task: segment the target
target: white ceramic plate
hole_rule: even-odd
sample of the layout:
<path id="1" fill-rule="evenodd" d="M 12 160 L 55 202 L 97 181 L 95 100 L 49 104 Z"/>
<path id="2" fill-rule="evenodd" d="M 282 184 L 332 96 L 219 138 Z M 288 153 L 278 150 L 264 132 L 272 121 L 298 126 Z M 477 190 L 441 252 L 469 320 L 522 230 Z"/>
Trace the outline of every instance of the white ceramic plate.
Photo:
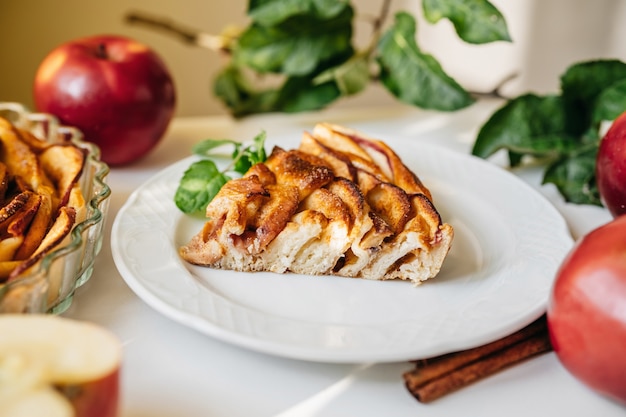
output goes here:
<path id="1" fill-rule="evenodd" d="M 379 362 L 402 361 L 427 357 L 476 346 L 499 338 L 528 324 L 544 312 L 556 269 L 573 243 L 563 218 L 544 197 L 509 172 L 482 160 L 416 141 L 398 139 L 387 143 L 400 152 L 405 163 L 416 172 L 430 189 L 443 219 L 455 228 L 455 241 L 439 276 L 417 287 L 405 281 L 372 281 L 334 277 L 315 277 L 292 274 L 241 273 L 191 266 L 180 259 L 176 250 L 201 229 L 204 220 L 183 215 L 173 203 L 173 195 L 182 174 L 194 158 L 182 160 L 156 175 L 133 193 L 117 215 L 112 230 L 112 254 L 119 272 L 133 291 L 149 305 L 169 318 L 223 341 L 261 352 L 291 358 L 327 362 Z M 294 148 L 297 142 L 278 142 L 285 148 Z"/>

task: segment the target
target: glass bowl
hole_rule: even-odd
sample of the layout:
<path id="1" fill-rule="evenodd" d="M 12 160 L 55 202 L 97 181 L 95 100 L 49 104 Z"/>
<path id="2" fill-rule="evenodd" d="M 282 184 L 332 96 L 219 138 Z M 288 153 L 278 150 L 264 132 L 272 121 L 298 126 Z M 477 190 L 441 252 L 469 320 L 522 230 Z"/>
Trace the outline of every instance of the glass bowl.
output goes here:
<path id="1" fill-rule="evenodd" d="M 69 236 L 59 245 L 45 255 L 32 267 L 16 279 L 0 283 L 0 313 L 47 313 L 60 314 L 70 306 L 76 289 L 87 281 L 92 275 L 95 259 L 102 246 L 104 223 L 109 204 L 110 188 L 105 181 L 110 169 L 100 158 L 100 150 L 94 145 L 82 140 L 82 134 L 78 129 L 61 125 L 55 117 L 47 114 L 30 112 L 21 103 L 0 103 L 0 115 L 11 122 L 16 127 L 29 131 L 40 140 L 52 143 L 70 143 L 82 149 L 86 155 L 85 162 L 78 182 L 85 201 L 86 216 L 74 225 Z"/>

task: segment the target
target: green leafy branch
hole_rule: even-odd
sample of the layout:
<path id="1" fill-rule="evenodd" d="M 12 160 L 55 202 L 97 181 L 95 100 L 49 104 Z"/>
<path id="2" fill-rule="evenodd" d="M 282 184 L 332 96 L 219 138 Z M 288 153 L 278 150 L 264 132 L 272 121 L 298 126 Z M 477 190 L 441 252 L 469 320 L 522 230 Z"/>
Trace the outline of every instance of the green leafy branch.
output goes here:
<path id="1" fill-rule="evenodd" d="M 603 122 L 613 120 L 626 110 L 626 64 L 617 60 L 595 60 L 572 64 L 560 78 L 561 91 L 556 94 L 538 95 L 529 93 L 509 100 L 487 120 L 480 130 L 472 150 L 473 155 L 486 158 L 501 150 L 507 151 L 510 167 L 521 166 L 525 161 L 542 162 L 545 167 L 543 182 L 554 184 L 566 201 L 579 204 L 602 205 L 595 177 L 596 158 L 601 138 L 601 126 Z"/>
<path id="2" fill-rule="evenodd" d="M 127 18 L 129 22 L 144 24 L 178 35 L 184 42 L 227 53 L 231 57 L 214 80 L 213 91 L 236 117 L 265 112 L 296 112 L 322 109 L 341 98 L 358 94 L 373 82 L 379 82 L 400 101 L 426 109 L 452 111 L 466 107 L 474 102 L 472 95 L 447 74 L 435 58 L 421 49 L 416 41 L 417 21 L 411 14 L 401 11 L 388 23 L 391 0 L 381 0 L 380 14 L 373 21 L 372 36 L 366 47 L 360 48 L 353 43 L 353 28 L 356 20 L 355 11 L 349 0 L 249 0 L 247 11 L 250 22 L 248 26 L 234 33 L 230 31 L 214 36 L 183 27 L 175 23 L 137 13 L 130 14 Z M 488 0 L 422 0 L 422 7 L 426 21 L 432 25 L 445 18 L 452 23 L 458 36 L 467 43 L 482 44 L 497 41 L 511 41 L 504 17 Z"/>

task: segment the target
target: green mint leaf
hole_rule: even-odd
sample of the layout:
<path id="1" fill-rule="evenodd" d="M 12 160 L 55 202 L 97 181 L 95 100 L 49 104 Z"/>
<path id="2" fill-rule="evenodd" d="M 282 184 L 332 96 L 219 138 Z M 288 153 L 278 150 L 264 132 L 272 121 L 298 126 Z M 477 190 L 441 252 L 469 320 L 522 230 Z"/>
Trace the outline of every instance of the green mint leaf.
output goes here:
<path id="1" fill-rule="evenodd" d="M 445 73 L 435 58 L 422 52 L 417 45 L 415 39 L 415 19 L 407 13 L 401 12 L 395 15 L 395 23 L 381 38 L 378 45 L 379 54 L 378 59 L 380 66 L 380 79 L 384 86 L 395 96 L 402 101 L 423 108 L 450 111 L 466 107 L 474 102 L 471 96 L 454 80 Z"/>
<path id="2" fill-rule="evenodd" d="M 242 67 L 249 67 L 261 73 L 280 73 L 292 76 L 301 76 L 312 73 L 323 63 L 331 60 L 339 56 L 348 56 L 352 54 L 352 25 L 353 11 L 351 7 L 345 7 L 341 13 L 329 19 L 323 19 L 312 16 L 295 16 L 288 19 L 275 26 L 265 26 L 255 23 L 248 27 L 241 36 L 234 51 L 233 58 L 235 65 Z"/>
<path id="3" fill-rule="evenodd" d="M 443 18 L 449 19 L 452 23 L 459 37 L 466 42 L 474 44 L 482 44 L 497 41 L 511 41 L 506 22 L 501 13 L 488 0 L 423 0 L 422 3 L 425 18 L 431 23 L 436 23 Z"/>
<path id="4" fill-rule="evenodd" d="M 598 147 L 591 146 L 583 150 L 568 155 L 557 160 L 547 168 L 544 176 L 543 183 L 551 183 L 555 185 L 565 200 L 573 203 L 580 204 L 602 205 L 599 192 L 595 180 L 595 166 Z"/>
<path id="5" fill-rule="evenodd" d="M 202 212 L 223 186 L 231 177 L 225 172 L 245 174 L 251 166 L 257 163 L 264 162 L 267 158 L 265 148 L 266 133 L 264 131 L 255 136 L 251 144 L 246 145 L 230 139 L 208 139 L 195 144 L 192 149 L 194 153 L 203 157 L 211 157 L 213 150 L 224 145 L 232 145 L 234 150 L 231 156 L 233 160 L 231 166 L 220 171 L 214 161 L 206 159 L 195 162 L 185 171 L 180 181 L 174 197 L 175 204 L 182 211 L 189 214 Z"/>
<path id="6" fill-rule="evenodd" d="M 248 15 L 256 22 L 264 26 L 274 26 L 294 16 L 303 15 L 311 16 L 318 19 L 328 19 L 336 16 L 349 6 L 349 0 L 249 0 Z"/>
<path id="7" fill-rule="evenodd" d="M 334 82 L 339 90 L 342 96 L 349 96 L 360 92 L 366 88 L 370 81 L 369 63 L 366 54 L 355 54 L 354 56 L 337 66 L 329 68 L 318 75 L 313 79 L 313 85 L 319 85 L 328 82 Z"/>
<path id="8" fill-rule="evenodd" d="M 236 149 L 240 144 L 234 140 L 228 139 L 207 139 L 193 145 L 192 149 L 192 153 L 199 156 L 209 156 L 215 148 L 221 147 L 225 145 L 233 145 Z"/>
<path id="9" fill-rule="evenodd" d="M 244 174 L 250 169 L 253 164 L 252 162 L 246 154 L 244 154 L 235 160 L 235 162 L 233 168 L 234 171 L 240 173 L 240 174 Z"/>
<path id="10" fill-rule="evenodd" d="M 265 131 L 263 131 L 254 137 L 253 141 L 253 145 L 249 147 L 251 155 L 251 159 L 254 163 L 258 163 L 263 162 L 267 159 L 267 155 L 265 149 L 265 143 L 267 135 Z"/>
<path id="11" fill-rule="evenodd" d="M 570 151 L 575 145 L 576 141 L 566 131 L 566 115 L 561 97 L 553 95 L 543 97 L 531 94 L 527 94 L 511 100 L 493 114 L 480 130 L 471 153 L 482 158 L 487 158 L 502 148 L 517 154 L 527 154 L 540 157 L 557 157 Z M 517 160 L 511 160 L 512 165 L 521 162 Z"/>
<path id="12" fill-rule="evenodd" d="M 252 144 L 244 148 L 238 148 L 236 152 L 233 156 L 235 162 L 233 170 L 241 174 L 245 174 L 254 164 L 266 161 L 266 154 L 264 146 L 266 138 L 266 133 L 263 131 L 254 138 Z"/>
<path id="13" fill-rule="evenodd" d="M 194 163 L 186 170 L 180 181 L 174 197 L 174 201 L 177 207 L 185 213 L 191 214 L 203 211 L 221 188 L 230 178 L 218 170 L 214 162 L 210 160 L 202 160 Z"/>

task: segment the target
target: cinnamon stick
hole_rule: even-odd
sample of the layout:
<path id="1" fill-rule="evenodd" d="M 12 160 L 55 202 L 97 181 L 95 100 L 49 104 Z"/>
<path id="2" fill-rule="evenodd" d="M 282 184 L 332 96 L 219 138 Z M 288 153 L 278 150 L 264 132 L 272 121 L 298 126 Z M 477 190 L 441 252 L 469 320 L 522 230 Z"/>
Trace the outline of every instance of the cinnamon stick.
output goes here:
<path id="1" fill-rule="evenodd" d="M 416 368 L 404 374 L 405 385 L 411 394 L 419 401 L 425 403 L 432 401 L 480 379 L 484 378 L 512 365 L 544 352 L 550 351 L 551 347 L 548 335 L 545 314 L 537 320 L 526 327 L 506 337 L 479 347 L 423 360 L 416 361 Z"/>

